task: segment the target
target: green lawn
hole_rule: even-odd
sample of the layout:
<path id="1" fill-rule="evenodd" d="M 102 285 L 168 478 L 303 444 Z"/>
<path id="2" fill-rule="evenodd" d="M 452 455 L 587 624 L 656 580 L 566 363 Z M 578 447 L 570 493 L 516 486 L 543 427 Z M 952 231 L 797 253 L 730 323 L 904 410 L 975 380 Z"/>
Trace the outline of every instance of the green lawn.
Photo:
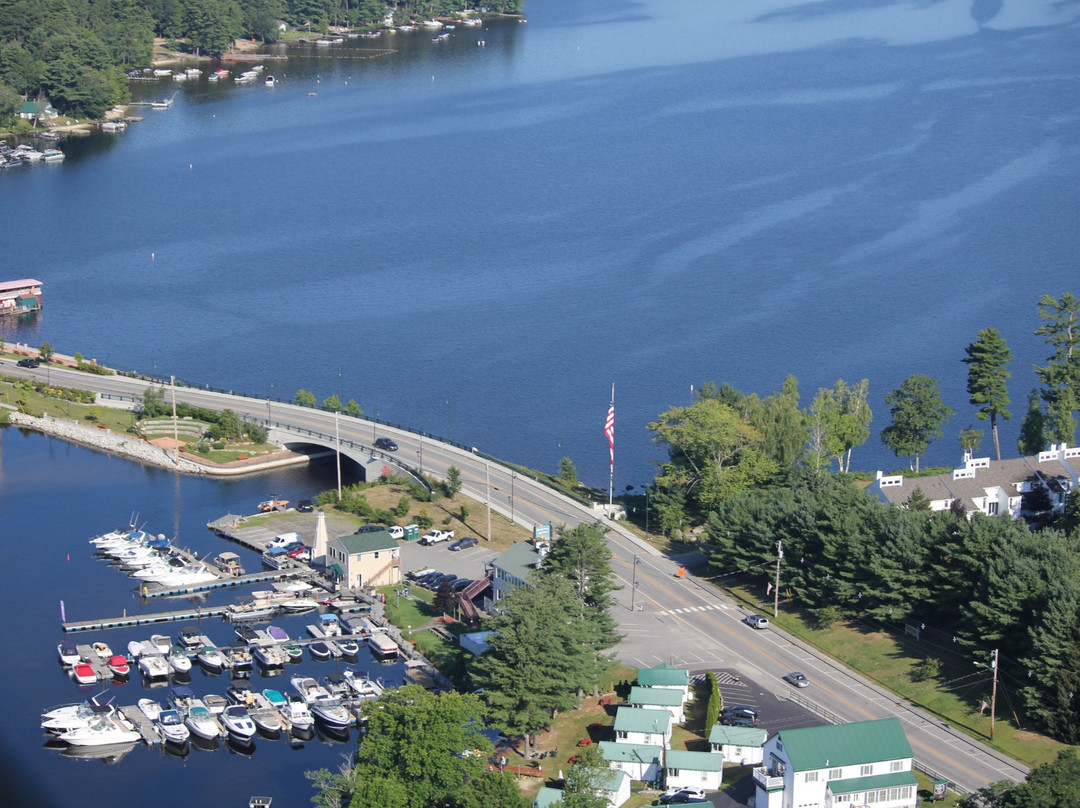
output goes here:
<path id="1" fill-rule="evenodd" d="M 990 718 L 979 713 L 977 706 L 981 689 L 946 689 L 941 683 L 972 673 L 969 668 L 955 668 L 944 659 L 938 681 L 912 682 L 911 674 L 915 665 L 927 656 L 927 652 L 913 639 L 861 628 L 844 622 L 826 630 L 813 630 L 801 614 L 787 610 L 781 604 L 779 617 L 774 620 L 769 609 L 769 619 L 786 631 L 811 644 L 917 706 L 932 712 L 978 740 L 991 745 L 1008 755 L 1033 766 L 1051 762 L 1065 745 L 1017 725 L 1017 716 L 1009 711 L 1007 702 L 1000 700 L 993 744 L 989 740 Z M 748 605 L 755 605 L 759 599 L 746 590 L 735 587 L 727 591 Z"/>

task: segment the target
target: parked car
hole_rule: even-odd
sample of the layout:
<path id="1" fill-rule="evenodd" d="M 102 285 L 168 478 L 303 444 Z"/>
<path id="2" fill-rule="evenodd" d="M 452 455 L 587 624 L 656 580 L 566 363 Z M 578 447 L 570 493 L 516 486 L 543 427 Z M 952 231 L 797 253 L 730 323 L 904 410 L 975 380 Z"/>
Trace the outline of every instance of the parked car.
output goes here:
<path id="1" fill-rule="evenodd" d="M 767 618 L 760 615 L 753 614 L 747 616 L 744 620 L 745 623 L 755 629 L 764 629 L 769 626 L 769 622 Z"/>
<path id="2" fill-rule="evenodd" d="M 297 507 L 297 512 L 312 512 L 314 508 L 312 500 L 307 499 L 299 500 Z"/>
<path id="3" fill-rule="evenodd" d="M 407 573 L 407 577 L 408 577 L 416 581 L 420 581 L 426 576 L 436 572 L 436 570 L 432 568 L 424 568 L 416 570 Z"/>
<path id="4" fill-rule="evenodd" d="M 722 724 L 732 720 L 746 720 L 755 725 L 759 718 L 759 712 L 754 707 L 743 705 L 733 705 L 722 710 L 720 714 L 720 720 Z"/>
<path id="5" fill-rule="evenodd" d="M 387 528 L 390 537 L 396 540 L 403 539 L 405 534 L 404 530 L 401 526 L 395 525 Z"/>
<path id="6" fill-rule="evenodd" d="M 437 572 L 423 578 L 420 582 L 420 586 L 435 591 L 445 576 L 445 573 Z"/>
<path id="7" fill-rule="evenodd" d="M 28 357 L 18 360 L 17 365 L 20 367 L 29 368 L 33 369 L 39 367 L 39 360 L 35 358 L 31 357 Z"/>
<path id="8" fill-rule="evenodd" d="M 302 543 L 300 533 L 292 532 L 275 536 L 267 545 L 267 550 L 282 548 L 288 548 L 294 545 Z"/>
<path id="9" fill-rule="evenodd" d="M 310 560 L 310 552 L 311 548 L 301 543 L 290 546 L 287 550 L 287 555 L 291 558 L 305 561 Z"/>
<path id="10" fill-rule="evenodd" d="M 704 789 L 688 787 L 665 793 L 659 799 L 658 804 L 663 805 L 698 803 L 703 803 L 707 802 Z"/>
<path id="11" fill-rule="evenodd" d="M 734 727 L 751 728 L 755 728 L 756 724 L 751 720 L 740 718 L 735 718 L 720 722 L 724 725 Z"/>
<path id="12" fill-rule="evenodd" d="M 380 531 L 385 529 L 385 527 L 381 525 L 371 524 L 365 524 L 358 529 L 356 532 L 362 534 Z"/>
<path id="13" fill-rule="evenodd" d="M 420 538 L 419 543 L 422 545 L 433 545 L 441 542 L 448 541 L 454 538 L 454 532 L 441 530 L 437 529 L 433 529 Z"/>
<path id="14" fill-rule="evenodd" d="M 809 686 L 810 682 L 804 674 L 800 672 L 790 672 L 782 678 L 786 681 L 798 688 L 804 688 Z"/>
<path id="15" fill-rule="evenodd" d="M 464 537 L 456 541 L 451 544 L 448 549 L 452 551 L 458 551 L 476 546 L 479 540 L 475 537 Z"/>
<path id="16" fill-rule="evenodd" d="M 389 451 L 397 451 L 399 447 L 395 441 L 387 437 L 378 437 L 373 445 L 380 450 Z"/>
<path id="17" fill-rule="evenodd" d="M 454 581 L 453 588 L 455 592 L 460 592 L 467 588 L 473 582 L 471 579 L 463 578 L 459 578 Z"/>

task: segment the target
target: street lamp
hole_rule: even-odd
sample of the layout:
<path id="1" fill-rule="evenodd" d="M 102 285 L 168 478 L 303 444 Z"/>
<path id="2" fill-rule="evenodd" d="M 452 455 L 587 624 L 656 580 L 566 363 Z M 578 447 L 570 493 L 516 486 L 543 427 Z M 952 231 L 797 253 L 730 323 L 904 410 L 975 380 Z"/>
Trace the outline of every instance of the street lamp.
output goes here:
<path id="1" fill-rule="evenodd" d="M 636 612 L 636 607 L 635 603 L 636 597 L 636 592 L 638 587 L 637 578 L 637 571 L 640 561 L 639 557 L 636 553 L 634 556 L 633 569 L 632 594 L 631 605 L 631 610 Z"/>
<path id="2" fill-rule="evenodd" d="M 447 409 L 447 441 L 450 442 L 451 440 L 451 422 L 450 405 L 450 401 L 449 397 L 446 397 L 445 401 Z"/>
<path id="3" fill-rule="evenodd" d="M 513 470 L 511 473 L 511 492 L 510 496 L 511 514 L 511 524 L 515 524 L 515 509 L 514 486 L 516 478 L 516 474 Z"/>
<path id="4" fill-rule="evenodd" d="M 376 438 L 376 422 L 378 418 L 378 411 L 376 408 L 374 411 L 374 417 L 372 421 L 372 439 L 374 444 Z"/>

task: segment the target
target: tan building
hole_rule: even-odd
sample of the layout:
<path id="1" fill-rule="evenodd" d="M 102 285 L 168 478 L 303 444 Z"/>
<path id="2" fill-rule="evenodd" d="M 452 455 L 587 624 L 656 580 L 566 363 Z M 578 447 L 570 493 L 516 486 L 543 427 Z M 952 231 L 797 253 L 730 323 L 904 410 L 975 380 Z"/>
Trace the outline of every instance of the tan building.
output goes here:
<path id="1" fill-rule="evenodd" d="M 329 540 L 326 555 L 326 568 L 341 580 L 343 586 L 350 588 L 364 588 L 398 584 L 402 581 L 400 555 L 397 541 L 385 530 L 359 533 Z"/>

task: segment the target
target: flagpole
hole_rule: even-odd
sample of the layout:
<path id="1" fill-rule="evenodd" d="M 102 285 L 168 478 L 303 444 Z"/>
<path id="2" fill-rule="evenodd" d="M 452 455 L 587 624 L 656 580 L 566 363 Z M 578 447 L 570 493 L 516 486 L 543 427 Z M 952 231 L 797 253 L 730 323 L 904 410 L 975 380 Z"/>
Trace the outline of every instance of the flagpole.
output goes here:
<path id="1" fill-rule="evenodd" d="M 609 483 L 609 514 L 613 501 L 613 494 L 614 444 L 613 440 L 614 428 L 614 406 L 615 384 L 612 382 L 612 387 L 610 407 L 610 414 L 609 421 L 611 425 L 609 437 L 610 443 L 610 460 Z"/>

